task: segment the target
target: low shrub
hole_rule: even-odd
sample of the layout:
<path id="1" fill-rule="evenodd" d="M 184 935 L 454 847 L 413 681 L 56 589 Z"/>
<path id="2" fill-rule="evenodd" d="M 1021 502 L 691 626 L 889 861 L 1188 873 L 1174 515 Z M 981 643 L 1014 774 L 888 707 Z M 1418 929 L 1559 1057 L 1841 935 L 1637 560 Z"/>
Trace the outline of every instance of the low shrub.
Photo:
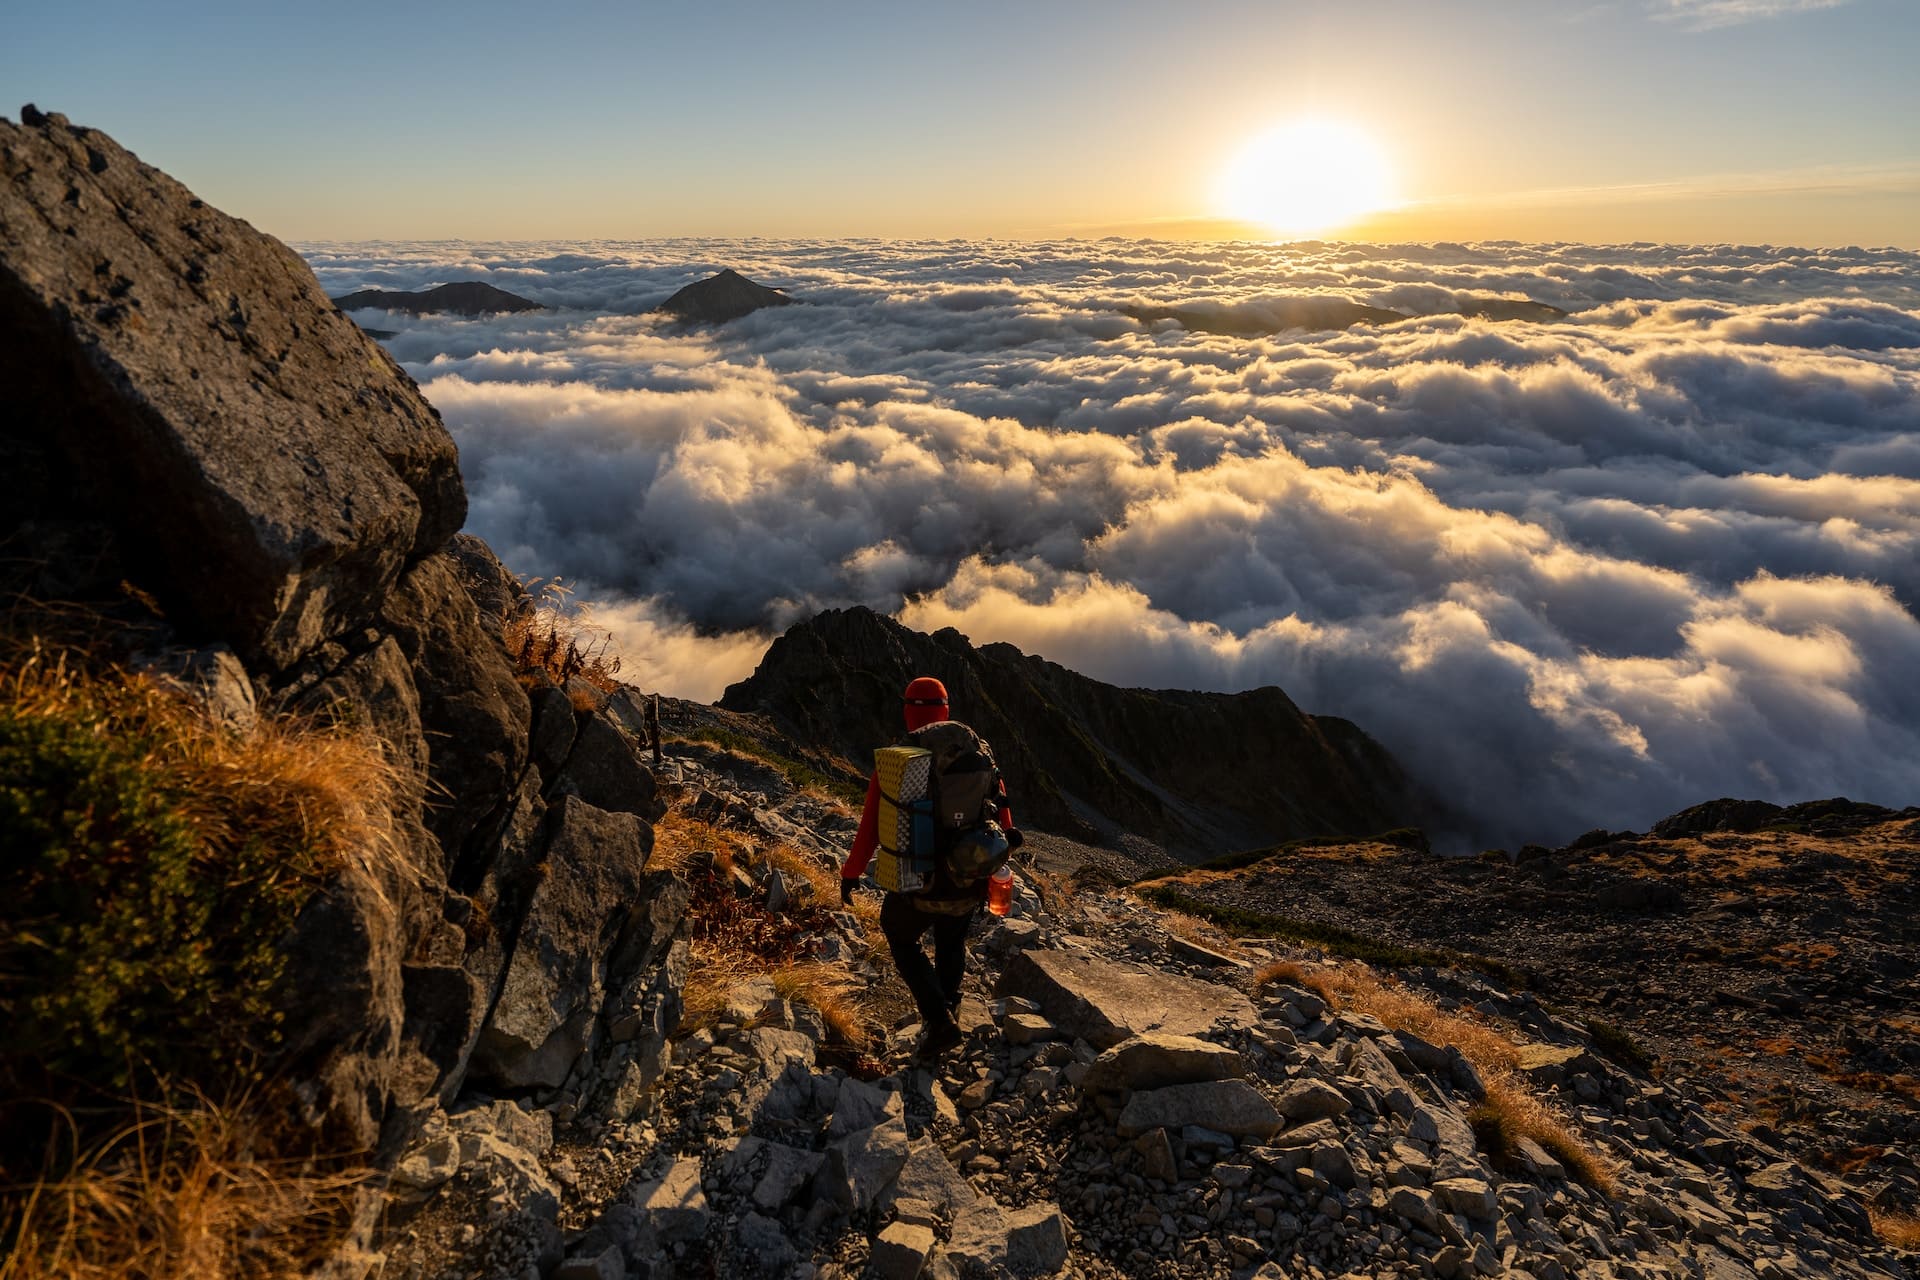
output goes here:
<path id="1" fill-rule="evenodd" d="M 1601 1019 L 1590 1017 L 1582 1020 L 1596 1048 L 1619 1063 L 1647 1072 L 1652 1070 L 1655 1064 L 1654 1056 L 1629 1033 L 1616 1025 Z"/>
<path id="2" fill-rule="evenodd" d="M 865 784 L 827 773 L 775 751 L 762 742 L 745 734 L 717 727 L 699 727 L 685 732 L 682 736 L 685 740 L 705 742 L 759 761 L 777 770 L 796 788 L 817 790 L 837 800 L 858 805 L 865 801 Z"/>
<path id="3" fill-rule="evenodd" d="M 344 726 L 265 717 L 242 729 L 216 722 L 190 695 L 68 649 L 0 635 L 0 1027 L 0 1278 L 286 1275 L 308 1269 L 335 1239 L 354 1176 L 325 1173 L 298 1127 L 278 1082 L 262 1078 L 281 1039 L 281 941 L 313 893 L 338 877 L 354 878 L 386 902 L 414 875 L 391 831 L 395 776 L 377 740 Z"/>
<path id="4" fill-rule="evenodd" d="M 1234 851 L 1188 866 L 1152 871 L 1136 878 L 1133 884 L 1142 884 L 1196 872 L 1223 872 L 1243 869 L 1294 852 L 1359 844 L 1380 843 L 1420 853 L 1431 852 L 1425 832 L 1413 827 L 1399 827 L 1368 837 L 1340 836 L 1303 837 L 1276 845 Z"/>

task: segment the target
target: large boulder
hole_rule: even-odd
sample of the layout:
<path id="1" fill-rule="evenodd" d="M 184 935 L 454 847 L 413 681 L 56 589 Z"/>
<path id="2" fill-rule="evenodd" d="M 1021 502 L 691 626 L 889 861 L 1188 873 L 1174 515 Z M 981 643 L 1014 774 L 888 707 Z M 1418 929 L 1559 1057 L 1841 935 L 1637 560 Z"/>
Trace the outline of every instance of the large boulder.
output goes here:
<path id="1" fill-rule="evenodd" d="M 406 1020 L 402 941 L 390 902 L 368 881 L 343 876 L 309 899 L 281 949 L 287 961 L 276 1003 L 286 1015 L 279 1063 L 301 1086 L 294 1091 L 306 1109 L 302 1120 L 346 1149 L 372 1150 L 379 1143 L 395 1090 L 397 1060 Z M 406 1102 L 420 1100 L 431 1088 L 430 1082 Z"/>
<path id="2" fill-rule="evenodd" d="M 660 817 L 665 808 L 656 795 L 656 782 L 651 771 L 639 761 L 637 745 L 606 715 L 598 713 L 580 719 L 571 750 L 554 783 L 554 793 L 577 795 L 600 808 L 631 813 L 650 820 Z"/>
<path id="3" fill-rule="evenodd" d="M 549 814 L 545 873 L 520 930 L 499 996 L 481 1036 L 473 1064 L 482 1075 L 511 1089 L 560 1086 L 589 1042 L 603 1003 L 610 960 L 622 950 L 634 925 L 647 916 L 642 888 L 645 861 L 651 849 L 651 831 L 630 814 L 610 814 L 569 796 Z"/>
<path id="4" fill-rule="evenodd" d="M 284 245 L 210 206 L 100 133 L 27 108 L 19 125 L 0 119 L 0 382 L 9 392 L 0 438 L 11 494 L 0 538 L 95 553 L 93 570 L 76 554 L 53 566 L 58 586 L 74 593 L 113 587 L 117 573 L 149 590 L 188 639 L 223 638 L 265 673 L 284 670 L 323 641 L 370 622 L 387 590 L 408 563 L 444 545 L 464 521 L 466 504 L 453 440 L 411 380 L 381 348 L 331 305 L 306 264 Z"/>
<path id="5" fill-rule="evenodd" d="M 1056 1205 L 1041 1203 L 1010 1209 L 990 1199 L 984 1199 L 956 1214 L 946 1252 L 977 1270 L 997 1276 L 1037 1276 L 1053 1274 L 1067 1263 L 1069 1240 L 1065 1219 Z"/>
<path id="6" fill-rule="evenodd" d="M 1030 951 L 1019 954 L 1007 965 L 998 993 L 1034 1001 L 1061 1032 L 1083 1038 L 1097 1048 L 1107 1049 L 1135 1035 L 1152 1032 L 1183 1036 L 1197 1036 L 1222 1019 L 1237 1025 L 1252 1025 L 1258 1020 L 1250 1000 L 1235 989 L 1154 970 L 1061 951 Z"/>
<path id="7" fill-rule="evenodd" d="M 1106 1050 L 1093 1062 L 1082 1087 L 1089 1093 L 1160 1088 L 1170 1085 L 1218 1080 L 1244 1076 L 1248 1070 L 1244 1058 L 1233 1049 L 1187 1036 L 1151 1032 L 1130 1038 Z"/>

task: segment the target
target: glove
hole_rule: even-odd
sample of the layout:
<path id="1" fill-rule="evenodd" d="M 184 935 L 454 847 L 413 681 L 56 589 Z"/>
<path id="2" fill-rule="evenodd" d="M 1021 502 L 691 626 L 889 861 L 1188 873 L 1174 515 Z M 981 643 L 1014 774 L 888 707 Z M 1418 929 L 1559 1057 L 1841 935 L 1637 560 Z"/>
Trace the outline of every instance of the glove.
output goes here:
<path id="1" fill-rule="evenodd" d="M 853 905 L 853 898 L 855 881 L 847 878 L 841 878 L 840 897 L 842 904 L 848 906 Z"/>

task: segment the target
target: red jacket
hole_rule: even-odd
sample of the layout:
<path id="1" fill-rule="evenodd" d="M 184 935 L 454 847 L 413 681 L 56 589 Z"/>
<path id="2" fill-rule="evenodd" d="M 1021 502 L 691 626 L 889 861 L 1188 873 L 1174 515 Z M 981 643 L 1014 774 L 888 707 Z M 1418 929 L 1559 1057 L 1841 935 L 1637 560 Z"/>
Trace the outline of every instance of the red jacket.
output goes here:
<path id="1" fill-rule="evenodd" d="M 877 822 L 880 792 L 877 774 L 871 772 L 859 828 L 841 872 L 842 880 L 857 880 L 866 869 L 878 844 Z M 920 707 L 910 705 L 905 708 L 908 731 L 948 718 L 943 708 Z M 1013 831 L 1014 825 L 1010 808 L 1002 804 L 997 813 L 997 821 L 1004 830 Z M 999 784 L 1001 795 L 1005 797 L 1005 785 L 1003 781 Z"/>

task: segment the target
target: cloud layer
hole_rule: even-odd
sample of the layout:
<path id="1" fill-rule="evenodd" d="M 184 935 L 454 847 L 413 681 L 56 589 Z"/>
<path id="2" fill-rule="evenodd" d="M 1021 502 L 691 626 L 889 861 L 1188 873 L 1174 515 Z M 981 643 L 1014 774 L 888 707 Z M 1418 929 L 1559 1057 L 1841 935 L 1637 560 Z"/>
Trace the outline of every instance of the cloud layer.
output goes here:
<path id="1" fill-rule="evenodd" d="M 305 251 L 331 293 L 481 278 L 557 309 L 480 321 L 367 314 L 443 413 L 461 445 L 476 529 L 522 572 L 575 576 L 626 642 L 628 669 L 668 691 L 708 698 L 750 669 L 769 634 L 823 606 L 856 603 L 1018 645 L 1112 682 L 1226 689 L 1277 682 L 1309 709 L 1353 717 L 1472 816 L 1471 842 L 1559 841 L 1592 826 L 1632 826 L 1721 793 L 1787 800 L 1842 793 L 1902 805 L 1920 796 L 1920 622 L 1920 255 L 1895 251 L 1489 245 L 1397 246 L 692 241 L 553 246 L 315 245 Z M 1126 313 L 1175 306 L 1270 314 L 1274 300 L 1319 292 L 1408 313 L 1408 320 L 1320 334 L 1214 337 Z M 643 309 L 724 264 L 809 301 L 704 333 L 664 326 Z M 1439 313 L 1490 294 L 1553 304 L 1564 319 L 1495 323 Z"/>

